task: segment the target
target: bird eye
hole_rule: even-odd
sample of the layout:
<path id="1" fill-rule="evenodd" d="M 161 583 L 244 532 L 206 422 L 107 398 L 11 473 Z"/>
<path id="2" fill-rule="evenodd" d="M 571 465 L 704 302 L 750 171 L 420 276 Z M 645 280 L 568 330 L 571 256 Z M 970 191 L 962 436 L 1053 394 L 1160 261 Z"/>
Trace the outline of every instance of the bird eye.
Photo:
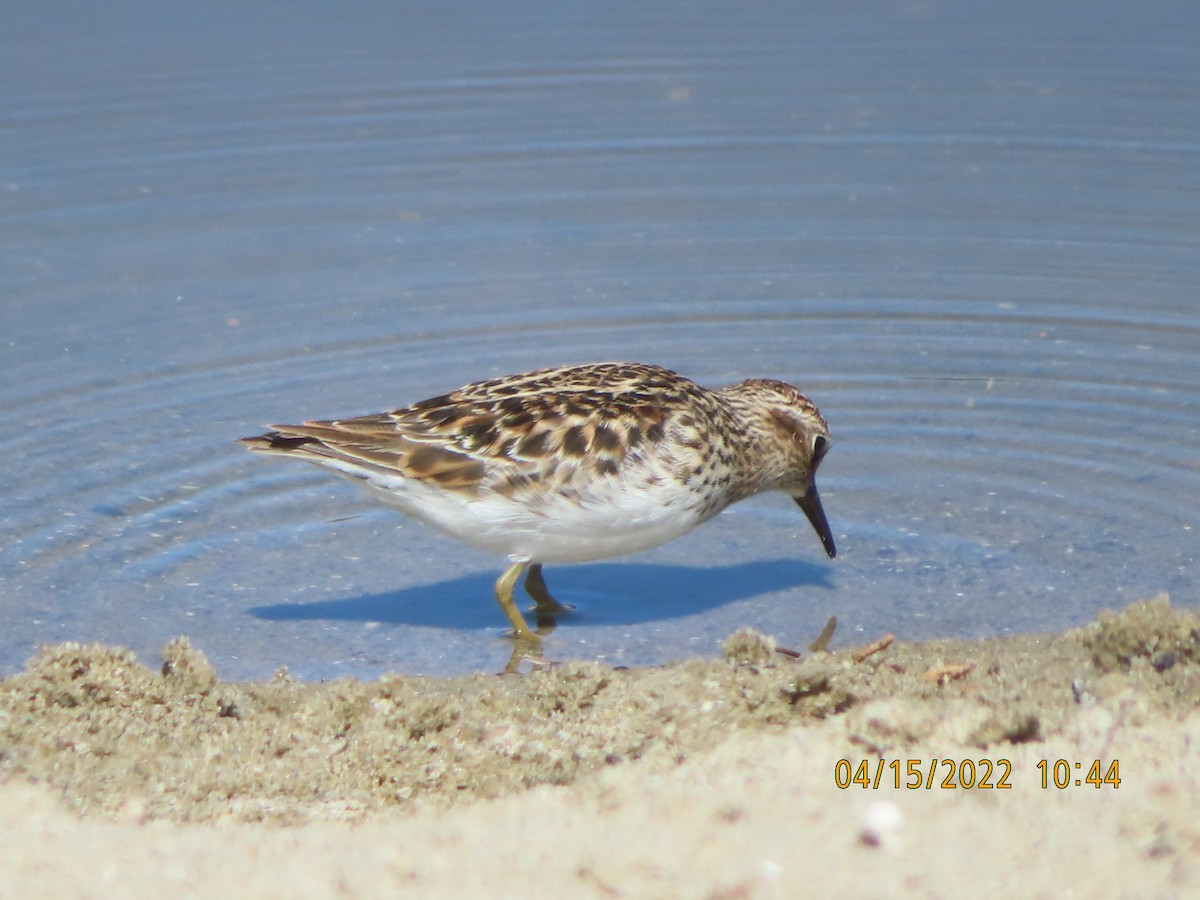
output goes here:
<path id="1" fill-rule="evenodd" d="M 820 461 L 828 450 L 828 441 L 826 437 L 822 435 L 818 435 L 814 437 L 813 446 L 813 457 L 815 461 Z"/>

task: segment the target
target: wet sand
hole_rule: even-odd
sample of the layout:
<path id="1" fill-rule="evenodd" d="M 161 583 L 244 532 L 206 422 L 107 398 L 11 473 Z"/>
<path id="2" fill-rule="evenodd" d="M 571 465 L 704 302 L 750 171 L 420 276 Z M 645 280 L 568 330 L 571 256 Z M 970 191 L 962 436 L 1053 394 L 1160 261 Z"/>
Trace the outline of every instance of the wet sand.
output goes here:
<path id="1" fill-rule="evenodd" d="M 162 669 L 149 669 L 120 648 L 66 644 L 45 648 L 22 673 L 0 681 L 0 897 L 327 896 L 633 897 L 940 896 L 1180 896 L 1200 891 L 1200 612 L 1177 609 L 1162 595 L 1061 635 L 851 647 L 788 656 L 770 638 L 747 630 L 730 637 L 724 658 L 629 671 L 569 660 L 518 674 L 446 680 L 402 677 L 305 685 L 281 673 L 266 683 L 222 683 L 200 651 L 181 638 L 164 648 Z"/>

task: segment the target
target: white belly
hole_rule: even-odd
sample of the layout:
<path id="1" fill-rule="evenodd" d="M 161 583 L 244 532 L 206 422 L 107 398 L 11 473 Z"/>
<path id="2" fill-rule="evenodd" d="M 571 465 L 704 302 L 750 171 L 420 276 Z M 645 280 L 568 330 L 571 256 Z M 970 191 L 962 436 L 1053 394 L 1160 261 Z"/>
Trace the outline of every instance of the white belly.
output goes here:
<path id="1" fill-rule="evenodd" d="M 488 491 L 471 498 L 402 478 L 387 483 L 365 482 L 379 498 L 410 515 L 479 548 L 511 558 L 546 563 L 581 562 L 616 556 L 654 547 L 684 534 L 703 521 L 696 496 L 683 487 L 657 488 L 652 492 L 615 490 L 604 496 L 588 496 L 578 503 L 562 497 L 547 497 L 534 508 Z"/>

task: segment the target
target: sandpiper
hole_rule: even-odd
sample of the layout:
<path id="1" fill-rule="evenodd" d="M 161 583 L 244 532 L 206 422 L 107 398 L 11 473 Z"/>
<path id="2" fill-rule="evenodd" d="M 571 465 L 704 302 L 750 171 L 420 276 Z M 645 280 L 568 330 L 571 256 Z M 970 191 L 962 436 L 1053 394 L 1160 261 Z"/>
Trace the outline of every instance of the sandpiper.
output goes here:
<path id="1" fill-rule="evenodd" d="M 794 386 L 772 379 L 749 379 L 714 391 L 655 364 L 599 363 L 550 368 L 472 383 L 452 392 L 381 414 L 273 427 L 267 434 L 242 439 L 252 450 L 308 460 L 358 480 L 384 500 L 409 515 L 483 549 L 505 555 L 511 562 L 495 584 L 495 595 L 519 640 L 538 640 L 513 601 L 514 586 L 522 573 L 540 618 L 565 610 L 548 592 L 542 573 L 542 564 L 596 560 L 650 548 L 682 535 L 737 501 L 770 490 L 791 494 L 815 529 L 829 558 L 836 556 L 835 543 L 813 478 L 829 447 L 829 430 L 817 407 Z"/>

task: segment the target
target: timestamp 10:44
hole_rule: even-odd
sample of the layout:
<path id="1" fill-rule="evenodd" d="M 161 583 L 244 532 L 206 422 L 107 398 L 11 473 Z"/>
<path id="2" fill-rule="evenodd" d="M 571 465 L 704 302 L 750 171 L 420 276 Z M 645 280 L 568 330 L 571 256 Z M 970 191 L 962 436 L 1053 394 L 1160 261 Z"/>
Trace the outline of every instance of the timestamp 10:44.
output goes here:
<path id="1" fill-rule="evenodd" d="M 1107 766 L 1100 760 L 1091 761 L 1084 775 L 1084 762 L 1073 762 L 1065 759 L 1049 760 L 1042 759 L 1036 764 L 1040 775 L 1042 788 L 1063 790 L 1072 787 L 1091 786 L 1096 789 L 1108 786 L 1114 789 L 1119 788 L 1121 780 L 1119 773 L 1119 760 L 1113 759 Z"/>

